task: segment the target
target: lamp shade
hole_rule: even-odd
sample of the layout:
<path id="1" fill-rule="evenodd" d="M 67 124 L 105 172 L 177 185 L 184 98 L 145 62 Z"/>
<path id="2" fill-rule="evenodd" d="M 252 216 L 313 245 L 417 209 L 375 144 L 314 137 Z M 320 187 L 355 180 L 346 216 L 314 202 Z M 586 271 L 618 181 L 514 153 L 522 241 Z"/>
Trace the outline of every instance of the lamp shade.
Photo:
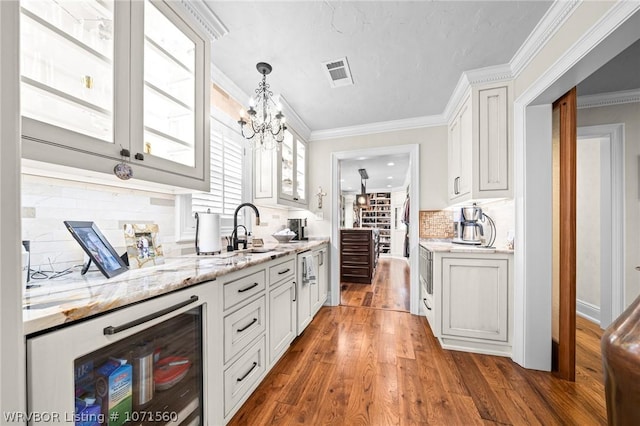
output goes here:
<path id="1" fill-rule="evenodd" d="M 369 204 L 369 198 L 367 194 L 365 193 L 361 193 L 356 196 L 356 201 L 357 205 L 361 207 L 368 206 Z"/>

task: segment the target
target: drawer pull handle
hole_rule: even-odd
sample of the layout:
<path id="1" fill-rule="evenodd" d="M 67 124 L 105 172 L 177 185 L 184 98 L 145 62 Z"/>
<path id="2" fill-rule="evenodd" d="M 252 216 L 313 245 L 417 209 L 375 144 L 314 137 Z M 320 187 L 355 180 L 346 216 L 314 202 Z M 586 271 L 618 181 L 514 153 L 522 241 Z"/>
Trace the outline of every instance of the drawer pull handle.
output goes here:
<path id="1" fill-rule="evenodd" d="M 297 299 L 297 285 L 295 281 L 293 281 L 294 295 L 293 301 L 294 303 Z"/>
<path id="2" fill-rule="evenodd" d="M 253 318 L 253 319 L 250 323 L 243 327 L 238 329 L 237 330 L 238 333 L 243 332 L 246 330 L 258 321 L 258 319 L 257 318 Z"/>
<path id="3" fill-rule="evenodd" d="M 239 289 L 238 292 L 240 293 L 245 292 L 258 286 L 259 284 L 256 282 L 253 283 L 253 284 L 243 289 Z"/>
<path id="4" fill-rule="evenodd" d="M 424 303 L 425 307 L 429 310 L 432 310 L 431 306 L 430 308 L 427 302 L 427 299 L 425 298 L 423 298 Z"/>
<path id="5" fill-rule="evenodd" d="M 192 295 L 189 299 L 176 304 L 156 312 L 124 324 L 119 326 L 106 326 L 103 330 L 104 335 L 113 335 L 149 321 L 156 319 L 190 304 L 191 304 L 199 300 L 198 295 Z"/>
<path id="6" fill-rule="evenodd" d="M 286 268 L 288 269 L 278 272 L 279 276 L 280 275 L 290 272 L 290 268 Z"/>
<path id="7" fill-rule="evenodd" d="M 242 377 L 238 378 L 237 377 L 237 382 L 241 382 L 242 381 L 255 369 L 258 364 L 258 363 L 254 361 L 252 366 Z"/>

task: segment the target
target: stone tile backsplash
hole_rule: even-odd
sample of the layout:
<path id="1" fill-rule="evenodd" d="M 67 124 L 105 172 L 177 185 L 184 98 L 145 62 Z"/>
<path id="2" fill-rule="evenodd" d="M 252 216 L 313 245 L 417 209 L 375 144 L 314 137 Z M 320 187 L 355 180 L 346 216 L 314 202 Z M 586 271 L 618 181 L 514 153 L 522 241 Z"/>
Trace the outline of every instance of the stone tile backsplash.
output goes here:
<path id="1" fill-rule="evenodd" d="M 35 270 L 41 265 L 43 270 L 53 268 L 57 270 L 83 263 L 84 253 L 63 224 L 64 220 L 94 221 L 119 254 L 126 251 L 123 229 L 124 223 L 158 223 L 160 240 L 166 255 L 180 254 L 180 245 L 175 243 L 175 195 L 137 190 L 22 174 L 22 240 L 31 240 L 31 265 Z"/>
<path id="2" fill-rule="evenodd" d="M 450 239 L 453 238 L 453 216 L 451 211 L 440 210 L 438 211 L 420 211 L 419 219 L 420 229 L 420 238 Z"/>

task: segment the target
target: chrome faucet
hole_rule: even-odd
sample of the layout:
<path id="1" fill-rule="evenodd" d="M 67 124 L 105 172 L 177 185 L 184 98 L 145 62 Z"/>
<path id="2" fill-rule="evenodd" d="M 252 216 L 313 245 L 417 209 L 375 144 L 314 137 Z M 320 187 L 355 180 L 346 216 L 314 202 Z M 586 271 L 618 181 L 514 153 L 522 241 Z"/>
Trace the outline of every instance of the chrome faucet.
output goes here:
<path id="1" fill-rule="evenodd" d="M 253 209 L 256 215 L 256 225 L 260 225 L 260 217 L 259 212 L 256 206 L 251 203 L 241 203 L 236 209 L 234 213 L 233 231 L 231 236 L 232 242 L 232 250 L 238 250 L 238 242 L 237 229 L 241 226 L 245 228 L 245 232 L 247 232 L 246 228 L 242 225 L 238 225 L 237 220 L 237 216 L 239 211 L 244 207 L 249 207 Z M 245 244 L 246 246 L 246 239 Z"/>

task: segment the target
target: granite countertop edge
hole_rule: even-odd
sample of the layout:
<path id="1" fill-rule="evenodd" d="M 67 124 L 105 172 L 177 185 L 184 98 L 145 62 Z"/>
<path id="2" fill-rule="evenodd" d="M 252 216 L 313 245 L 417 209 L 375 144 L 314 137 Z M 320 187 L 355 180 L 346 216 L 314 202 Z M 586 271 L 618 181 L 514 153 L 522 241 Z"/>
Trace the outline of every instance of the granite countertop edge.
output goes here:
<path id="1" fill-rule="evenodd" d="M 37 282 L 40 286 L 26 290 L 23 300 L 23 331 L 26 336 L 41 332 L 137 303 L 159 296 L 217 279 L 217 278 L 280 258 L 312 249 L 329 242 L 329 238 L 315 238 L 308 241 L 285 244 L 266 244 L 265 248 L 274 250 L 264 253 L 251 253 L 246 250 L 214 256 L 199 256 L 195 254 L 176 257 L 168 257 L 163 264 L 139 269 L 132 269 L 108 280 L 98 271 L 90 272 L 83 276 L 77 271 L 60 279 Z"/>
<path id="2" fill-rule="evenodd" d="M 515 250 L 504 247 L 497 246 L 493 248 L 487 248 L 470 245 L 458 244 L 452 243 L 451 240 L 443 239 L 423 239 L 421 238 L 419 242 L 420 245 L 434 252 L 466 253 L 485 254 L 513 254 Z"/>

